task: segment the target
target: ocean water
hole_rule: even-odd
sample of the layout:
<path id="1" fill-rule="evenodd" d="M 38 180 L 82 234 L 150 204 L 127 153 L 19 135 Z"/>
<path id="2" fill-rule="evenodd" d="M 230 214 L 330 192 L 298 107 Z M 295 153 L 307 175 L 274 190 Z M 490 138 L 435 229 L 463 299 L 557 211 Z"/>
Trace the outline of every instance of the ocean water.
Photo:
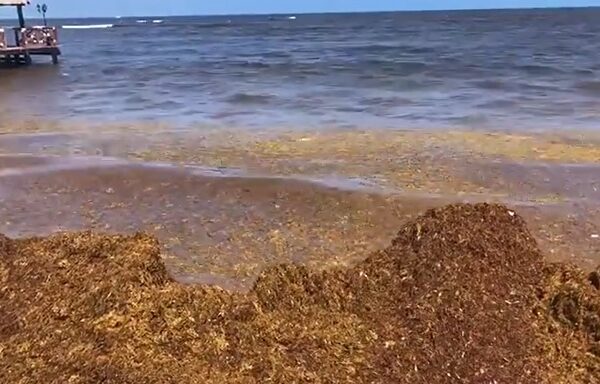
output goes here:
<path id="1" fill-rule="evenodd" d="M 64 26 L 59 32 L 63 53 L 59 67 L 50 65 L 48 57 L 35 58 L 36 65 L 23 69 L 0 70 L 0 108 L 5 116 L 98 122 L 108 121 L 165 122 L 175 127 L 222 125 L 246 128 L 429 128 L 468 127 L 488 129 L 600 129 L 600 9 L 557 9 L 553 10 L 424 12 L 261 16 L 173 17 L 51 20 L 52 24 Z"/>

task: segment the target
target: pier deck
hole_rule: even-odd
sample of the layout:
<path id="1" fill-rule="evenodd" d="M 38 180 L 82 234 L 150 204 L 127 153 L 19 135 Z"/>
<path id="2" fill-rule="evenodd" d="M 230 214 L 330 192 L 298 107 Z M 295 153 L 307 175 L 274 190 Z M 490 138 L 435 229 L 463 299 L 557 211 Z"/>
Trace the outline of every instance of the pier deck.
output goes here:
<path id="1" fill-rule="evenodd" d="M 0 6 L 16 6 L 19 23 L 19 27 L 7 28 L 0 28 L 0 66 L 14 66 L 27 65 L 32 63 L 32 56 L 43 55 L 50 56 L 54 64 L 58 64 L 58 57 L 61 53 L 58 43 L 58 35 L 56 27 L 45 26 L 26 26 L 23 14 L 23 7 L 29 4 L 30 0 L 0 0 Z M 45 12 L 44 14 L 44 25 L 45 23 Z"/>

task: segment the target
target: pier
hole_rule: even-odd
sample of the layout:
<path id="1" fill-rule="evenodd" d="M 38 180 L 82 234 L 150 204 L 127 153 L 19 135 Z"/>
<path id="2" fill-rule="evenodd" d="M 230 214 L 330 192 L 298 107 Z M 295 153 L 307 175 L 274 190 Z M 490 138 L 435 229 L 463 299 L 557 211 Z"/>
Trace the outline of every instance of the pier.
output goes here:
<path id="1" fill-rule="evenodd" d="M 56 27 L 46 26 L 27 26 L 23 14 L 23 7 L 29 5 L 29 0 L 0 0 L 0 6 L 11 6 L 16 8 L 19 22 L 19 26 L 15 27 L 5 28 L 0 27 L 0 66 L 6 67 L 28 65 L 32 63 L 32 56 L 50 56 L 53 64 L 58 64 L 58 58 L 61 53 L 58 43 L 58 33 Z"/>

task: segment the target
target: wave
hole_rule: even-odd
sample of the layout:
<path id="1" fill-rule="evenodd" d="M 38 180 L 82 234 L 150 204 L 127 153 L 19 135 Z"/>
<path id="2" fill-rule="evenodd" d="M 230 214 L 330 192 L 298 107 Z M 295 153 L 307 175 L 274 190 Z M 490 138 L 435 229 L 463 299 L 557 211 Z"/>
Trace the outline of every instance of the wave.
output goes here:
<path id="1" fill-rule="evenodd" d="M 339 50 L 352 54 L 375 53 L 397 52 L 405 54 L 423 54 L 435 52 L 435 49 L 428 47 L 420 47 L 407 45 L 387 44 L 368 44 L 364 44 L 344 47 L 340 47 Z"/>
<path id="2" fill-rule="evenodd" d="M 236 93 L 226 98 L 226 101 L 233 104 L 256 104 L 263 105 L 267 104 L 271 101 L 272 97 L 271 95 L 258 94 L 242 93 Z"/>
<path id="3" fill-rule="evenodd" d="M 398 75 L 401 76 L 408 76 L 426 72 L 429 68 L 427 63 L 419 61 L 397 61 L 390 59 L 382 58 L 380 59 L 367 59 L 360 62 L 362 68 L 375 70 L 375 72 L 370 71 L 368 77 L 379 78 L 382 73 Z M 356 70 L 351 66 L 347 66 L 344 69 L 351 71 Z"/>
<path id="4" fill-rule="evenodd" d="M 575 87 L 580 90 L 592 95 L 596 96 L 600 96 L 600 81 L 584 81 L 576 84 Z"/>
<path id="5" fill-rule="evenodd" d="M 497 79 L 484 79 L 480 80 L 477 80 L 472 82 L 473 85 L 479 88 L 485 89 L 488 90 L 503 90 L 508 88 L 508 86 L 504 81 Z"/>
<path id="6" fill-rule="evenodd" d="M 561 70 L 555 67 L 547 65 L 535 64 L 529 64 L 525 65 L 520 65 L 516 66 L 517 69 L 535 75 L 546 75 L 559 73 L 563 72 Z"/>
<path id="7" fill-rule="evenodd" d="M 245 61 L 231 61 L 231 64 L 234 65 L 246 68 L 252 68 L 256 69 L 267 68 L 271 68 L 270 64 L 263 61 L 243 60 Z"/>
<path id="8" fill-rule="evenodd" d="M 150 23 L 155 24 L 160 24 L 164 22 L 164 20 L 160 19 L 147 20 L 145 19 L 140 19 L 135 21 L 137 25 L 138 24 L 146 24 Z"/>
<path id="9" fill-rule="evenodd" d="M 396 96 L 390 97 L 379 97 L 363 98 L 360 103 L 368 106 L 385 107 L 393 107 L 413 105 L 414 101 L 408 98 Z"/>
<path id="10" fill-rule="evenodd" d="M 420 73 L 425 71 L 428 69 L 428 65 L 424 62 L 414 61 L 397 61 L 390 64 L 403 75 Z M 387 64 L 389 63 L 384 63 Z"/>
<path id="11" fill-rule="evenodd" d="M 478 108 L 491 109 L 507 109 L 511 108 L 518 107 L 518 103 L 516 100 L 504 99 L 496 99 L 492 100 L 486 101 L 477 105 Z"/>
<path id="12" fill-rule="evenodd" d="M 89 25 L 64 25 L 60 27 L 63 29 L 102 29 L 111 28 L 115 25 L 113 24 L 93 24 Z"/>
<path id="13" fill-rule="evenodd" d="M 195 29 L 214 28 L 226 27 L 230 27 L 235 24 L 230 20 L 228 20 L 224 22 L 204 23 L 198 23 L 182 24 L 181 27 L 191 28 Z"/>

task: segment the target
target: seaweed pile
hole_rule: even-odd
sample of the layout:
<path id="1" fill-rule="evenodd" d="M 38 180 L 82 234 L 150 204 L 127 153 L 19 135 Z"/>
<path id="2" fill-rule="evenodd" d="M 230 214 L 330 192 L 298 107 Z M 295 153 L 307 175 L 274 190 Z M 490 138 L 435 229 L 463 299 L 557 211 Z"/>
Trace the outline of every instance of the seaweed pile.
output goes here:
<path id="1" fill-rule="evenodd" d="M 572 266 L 547 264 L 519 215 L 501 205 L 479 204 L 449 206 L 432 210 L 403 227 L 388 249 L 375 253 L 353 268 L 316 272 L 297 265 L 280 265 L 264 271 L 249 293 L 234 293 L 211 287 L 179 285 L 167 275 L 156 240 L 143 234 L 111 236 L 90 233 L 60 234 L 45 238 L 13 240 L 0 236 L 0 382 L 43 383 L 368 383 L 597 383 L 600 377 L 600 270 L 589 275 Z"/>

